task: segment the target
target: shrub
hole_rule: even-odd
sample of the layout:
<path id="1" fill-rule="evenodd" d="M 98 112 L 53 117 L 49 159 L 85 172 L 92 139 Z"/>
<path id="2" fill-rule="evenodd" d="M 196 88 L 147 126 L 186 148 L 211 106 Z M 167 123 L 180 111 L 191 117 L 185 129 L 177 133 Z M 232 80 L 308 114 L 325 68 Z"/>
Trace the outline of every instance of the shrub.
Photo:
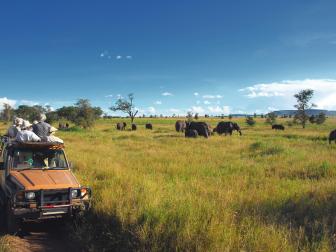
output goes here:
<path id="1" fill-rule="evenodd" d="M 253 126 L 257 123 L 256 122 L 253 117 L 249 116 L 246 118 L 246 122 L 249 126 Z"/>

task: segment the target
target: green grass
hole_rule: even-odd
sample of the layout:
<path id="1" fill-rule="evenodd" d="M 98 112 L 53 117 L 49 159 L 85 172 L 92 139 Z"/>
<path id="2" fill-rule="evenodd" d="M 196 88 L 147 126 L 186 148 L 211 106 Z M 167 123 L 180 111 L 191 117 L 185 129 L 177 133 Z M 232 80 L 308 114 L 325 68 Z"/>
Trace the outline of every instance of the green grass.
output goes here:
<path id="1" fill-rule="evenodd" d="M 329 131 L 335 128 L 336 118 L 329 118 L 325 125 L 310 125 L 304 130 L 298 126 L 286 127 L 285 131 L 272 131 L 270 126 L 263 123 L 263 119 L 257 119 L 257 124 L 252 127 L 246 125 L 243 119 L 233 119 L 243 127 L 243 136 L 213 136 L 209 138 L 186 139 L 183 134 L 174 132 L 175 119 L 137 119 L 138 131 L 115 131 L 116 119 L 100 120 L 93 129 L 86 131 L 76 129 L 57 133 L 65 140 L 67 155 L 74 165 L 74 171 L 83 184 L 91 186 L 93 190 L 93 207 L 83 223 L 79 223 L 72 231 L 73 239 L 80 241 L 85 249 L 93 251 L 113 250 L 168 251 L 329 251 L 336 250 L 336 198 L 335 194 L 336 172 L 336 145 L 328 145 L 327 138 Z M 153 123 L 153 130 L 144 130 L 144 124 L 149 121 Z M 208 120 L 214 127 L 220 119 Z M 280 121 L 285 125 L 287 120 Z"/>

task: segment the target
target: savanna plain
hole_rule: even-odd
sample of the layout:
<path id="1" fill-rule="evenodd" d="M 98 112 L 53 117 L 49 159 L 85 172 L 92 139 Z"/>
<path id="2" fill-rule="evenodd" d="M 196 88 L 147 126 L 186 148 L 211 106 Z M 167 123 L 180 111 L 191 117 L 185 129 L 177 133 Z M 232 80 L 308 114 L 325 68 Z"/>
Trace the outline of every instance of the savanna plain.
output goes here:
<path id="1" fill-rule="evenodd" d="M 130 125 L 129 119 L 100 119 L 92 129 L 86 130 L 75 128 L 65 131 L 59 131 L 56 135 L 64 139 L 68 158 L 72 163 L 74 172 L 82 184 L 90 186 L 93 191 L 92 208 L 85 218 L 68 229 L 69 237 L 86 251 L 288 251 L 336 251 L 336 144 L 328 145 L 328 133 L 336 127 L 336 118 L 330 118 L 322 125 L 307 125 L 306 130 L 297 125 L 288 127 L 286 123 L 287 119 L 278 119 L 278 123 L 283 123 L 286 127 L 286 131 L 273 131 L 270 125 L 264 123 L 264 119 L 258 118 L 255 126 L 248 126 L 243 118 L 233 118 L 242 128 L 243 135 L 239 136 L 236 132 L 231 136 L 214 135 L 207 139 L 200 137 L 196 139 L 184 138 L 184 134 L 175 132 L 174 125 L 177 118 L 157 119 L 140 118 L 136 120 L 138 131 L 117 131 L 115 125 L 117 121 L 126 121 Z M 220 118 L 200 118 L 199 121 L 208 121 L 214 128 Z M 146 130 L 143 125 L 148 122 L 153 123 L 153 130 Z M 2 124 L 0 129 L 3 134 L 8 125 Z M 3 244 L 8 237 L 2 238 Z"/>

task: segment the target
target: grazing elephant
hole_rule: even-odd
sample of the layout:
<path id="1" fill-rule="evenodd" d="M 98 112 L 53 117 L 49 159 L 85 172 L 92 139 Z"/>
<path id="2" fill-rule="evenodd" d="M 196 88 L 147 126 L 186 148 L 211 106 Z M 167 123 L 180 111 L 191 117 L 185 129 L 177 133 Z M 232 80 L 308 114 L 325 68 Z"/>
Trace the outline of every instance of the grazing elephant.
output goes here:
<path id="1" fill-rule="evenodd" d="M 119 124 L 118 122 L 116 126 L 117 130 L 125 130 L 127 124 L 124 122 L 121 123 L 120 121 Z"/>
<path id="2" fill-rule="evenodd" d="M 186 128 L 186 122 L 184 121 L 178 120 L 177 122 L 176 120 L 175 127 L 176 131 L 179 132 L 184 132 Z"/>
<path id="3" fill-rule="evenodd" d="M 336 144 L 336 130 L 334 130 L 330 132 L 329 137 L 329 143 L 330 145 L 332 141 L 335 141 Z"/>
<path id="4" fill-rule="evenodd" d="M 152 124 L 150 123 L 146 123 L 145 128 L 148 129 L 152 130 L 153 128 Z"/>
<path id="5" fill-rule="evenodd" d="M 134 123 L 132 123 L 132 131 L 138 130 L 137 129 L 137 125 Z"/>
<path id="6" fill-rule="evenodd" d="M 59 129 L 65 129 L 66 127 L 64 123 L 59 123 Z"/>
<path id="7" fill-rule="evenodd" d="M 198 137 L 198 133 L 197 130 L 186 130 L 185 133 L 185 137 L 192 138 L 197 138 Z"/>
<path id="8" fill-rule="evenodd" d="M 69 123 L 66 123 L 65 126 L 68 130 L 69 127 Z"/>
<path id="9" fill-rule="evenodd" d="M 203 137 L 207 138 L 211 135 L 209 125 L 207 123 L 203 122 L 187 122 L 186 125 L 186 132 L 189 131 L 196 130 L 199 136 L 205 136 Z M 187 134 L 189 134 L 188 132 Z"/>
<path id="10" fill-rule="evenodd" d="M 272 124 L 272 129 L 279 130 L 285 130 L 285 127 L 282 125 L 278 124 L 274 124 L 273 126 Z"/>
<path id="11" fill-rule="evenodd" d="M 238 124 L 233 122 L 220 122 L 217 124 L 216 131 L 219 135 L 225 134 L 225 135 L 229 134 L 232 135 L 233 130 L 236 130 L 241 136 L 242 134 L 241 130 Z"/>

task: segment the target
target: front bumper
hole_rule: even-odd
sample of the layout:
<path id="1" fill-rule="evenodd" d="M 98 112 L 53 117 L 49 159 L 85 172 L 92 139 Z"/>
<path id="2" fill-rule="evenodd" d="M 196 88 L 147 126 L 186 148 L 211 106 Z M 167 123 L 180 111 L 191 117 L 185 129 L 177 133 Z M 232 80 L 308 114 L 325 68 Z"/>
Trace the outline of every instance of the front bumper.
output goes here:
<path id="1" fill-rule="evenodd" d="M 74 188 L 69 188 L 63 191 L 49 190 L 41 190 L 35 193 L 39 196 L 35 200 L 31 201 L 20 201 L 14 200 L 12 207 L 12 212 L 15 218 L 25 220 L 32 220 L 54 218 L 69 216 L 73 216 L 82 213 L 86 211 L 90 208 L 90 204 L 91 192 L 90 188 L 84 188 L 87 190 L 87 194 L 83 195 L 78 198 L 72 198 L 71 192 Z M 59 197 L 64 197 L 60 200 L 47 200 L 47 196 L 49 193 L 49 198 L 55 198 L 54 194 Z"/>

